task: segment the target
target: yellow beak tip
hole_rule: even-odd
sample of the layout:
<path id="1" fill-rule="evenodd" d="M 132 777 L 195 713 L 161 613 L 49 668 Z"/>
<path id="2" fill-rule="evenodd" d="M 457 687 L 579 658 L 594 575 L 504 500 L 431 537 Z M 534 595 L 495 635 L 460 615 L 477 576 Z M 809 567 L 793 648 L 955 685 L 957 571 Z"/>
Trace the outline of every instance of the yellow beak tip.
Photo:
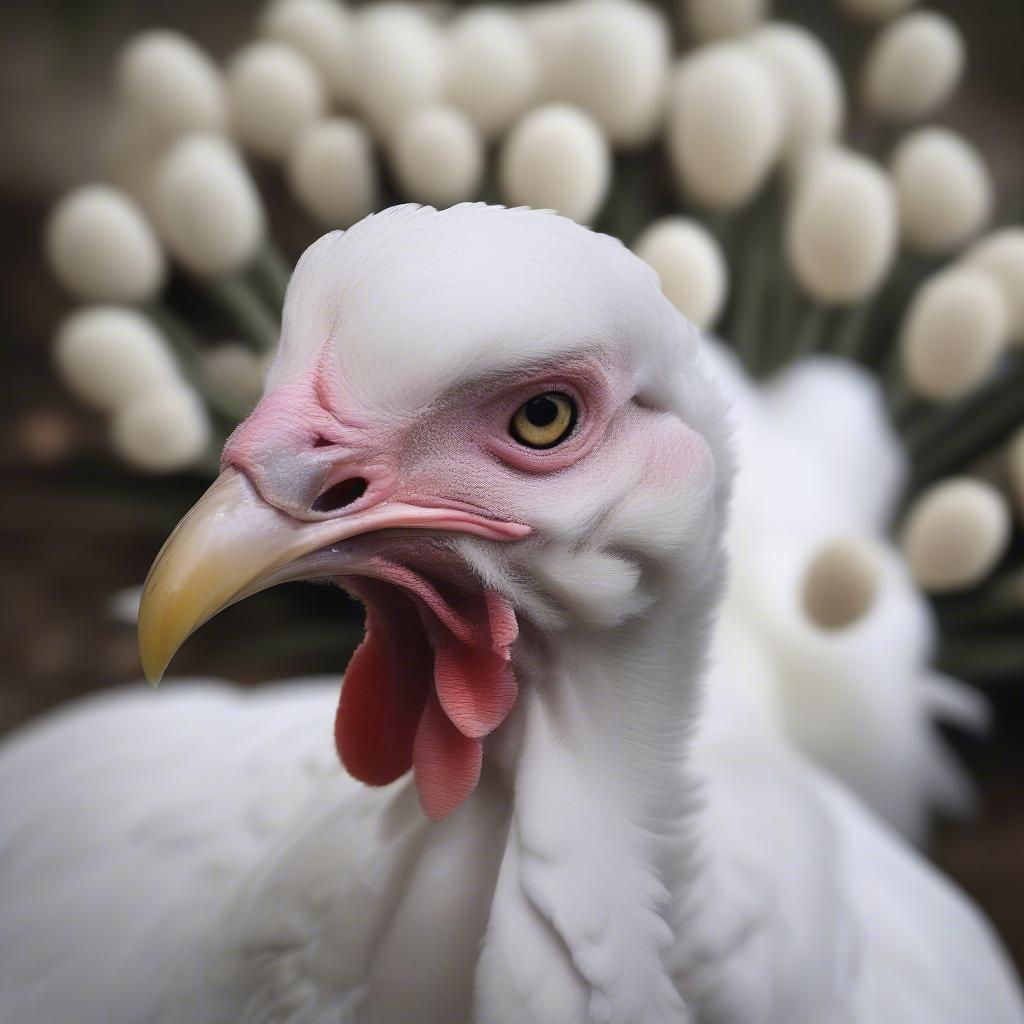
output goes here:
<path id="1" fill-rule="evenodd" d="M 161 681 L 167 666 L 167 659 L 156 656 L 151 652 L 140 650 L 140 657 L 144 674 L 147 680 L 153 689 L 157 689 Z"/>

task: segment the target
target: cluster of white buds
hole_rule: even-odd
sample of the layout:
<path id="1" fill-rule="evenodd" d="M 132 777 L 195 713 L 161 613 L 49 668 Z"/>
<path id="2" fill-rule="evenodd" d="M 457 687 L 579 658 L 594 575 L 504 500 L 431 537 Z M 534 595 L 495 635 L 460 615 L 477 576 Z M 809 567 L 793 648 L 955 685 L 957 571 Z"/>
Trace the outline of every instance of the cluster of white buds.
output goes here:
<path id="1" fill-rule="evenodd" d="M 55 367 L 78 398 L 110 417 L 111 436 L 116 450 L 133 466 L 146 471 L 167 472 L 185 469 L 206 455 L 211 441 L 211 429 L 206 409 L 193 389 L 184 381 L 166 338 L 150 319 L 130 308 L 91 306 L 70 315 L 59 330 L 54 347 Z M 138 434 L 132 431 L 136 425 L 144 427 Z"/>
<path id="2" fill-rule="evenodd" d="M 932 466 L 914 485 L 943 480 L 917 500 L 902 524 L 902 555 L 920 588 L 939 594 L 979 586 L 997 569 L 1010 537 L 1009 503 L 995 484 L 952 473 L 978 473 L 979 446 L 927 417 L 949 415 L 996 386 L 990 417 L 975 431 L 981 447 L 1002 459 L 998 477 L 1024 511 L 1024 435 L 1006 427 L 1003 377 L 1024 344 L 1024 228 L 995 225 L 995 186 L 982 156 L 968 140 L 947 129 L 920 124 L 948 102 L 964 73 L 965 47 L 957 27 L 941 13 L 910 9 L 914 0 L 836 0 L 843 11 L 873 25 L 875 32 L 855 85 L 870 152 L 849 148 L 847 87 L 835 59 L 818 36 L 798 25 L 772 20 L 770 0 L 680 0 L 676 20 L 645 0 L 561 0 L 521 6 L 489 4 L 456 10 L 394 0 L 349 7 L 340 0 L 271 0 L 255 27 L 256 37 L 218 64 L 186 37 L 163 30 L 144 32 L 124 46 L 114 75 L 119 131 L 112 154 L 112 182 L 79 189 L 57 204 L 47 230 L 47 250 L 55 275 L 85 307 L 66 318 L 54 345 L 55 366 L 73 393 L 109 419 L 112 444 L 129 464 L 158 473 L 209 463 L 213 447 L 260 395 L 269 345 L 276 339 L 286 266 L 275 256 L 267 213 L 247 160 L 276 164 L 295 204 L 316 229 L 343 228 L 396 199 L 442 206 L 483 198 L 553 210 L 621 236 L 657 273 L 666 297 L 699 328 L 719 331 L 751 370 L 764 374 L 799 352 L 825 347 L 862 358 L 882 375 L 912 456 L 916 437 L 954 438 L 966 454 L 957 465 Z M 802 570 L 800 612 L 809 633 L 844 630 L 866 620 L 878 604 L 886 565 L 873 538 L 846 536 L 816 545 Z M 208 296 L 226 323 L 214 338 L 195 338 L 164 304 L 170 263 Z M 689 49 L 672 52 L 679 34 Z"/>

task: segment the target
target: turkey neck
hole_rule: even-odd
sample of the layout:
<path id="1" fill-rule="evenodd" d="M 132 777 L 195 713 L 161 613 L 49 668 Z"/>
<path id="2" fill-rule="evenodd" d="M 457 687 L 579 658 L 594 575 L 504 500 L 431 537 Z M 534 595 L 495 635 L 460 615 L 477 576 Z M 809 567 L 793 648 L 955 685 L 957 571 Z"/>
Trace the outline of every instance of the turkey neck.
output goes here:
<path id="1" fill-rule="evenodd" d="M 515 658 L 523 693 L 511 718 L 489 743 L 487 752 L 511 786 L 513 796 L 508 849 L 496 899 L 520 898 L 529 904 L 540 924 L 556 934 L 579 981 L 592 1014 L 599 1017 L 608 1004 L 623 1009 L 610 1020 L 646 1020 L 645 1000 L 661 995 L 660 1012 L 666 1022 L 687 1020 L 684 1005 L 669 980 L 663 961 L 676 941 L 668 922 L 676 918 L 671 902 L 684 899 L 694 884 L 692 809 L 694 802 L 687 752 L 697 721 L 711 622 L 720 592 L 721 570 L 704 574 L 705 582 L 695 588 L 683 567 L 662 574 L 649 608 L 634 620 L 604 631 L 567 631 L 546 639 L 525 626 Z"/>

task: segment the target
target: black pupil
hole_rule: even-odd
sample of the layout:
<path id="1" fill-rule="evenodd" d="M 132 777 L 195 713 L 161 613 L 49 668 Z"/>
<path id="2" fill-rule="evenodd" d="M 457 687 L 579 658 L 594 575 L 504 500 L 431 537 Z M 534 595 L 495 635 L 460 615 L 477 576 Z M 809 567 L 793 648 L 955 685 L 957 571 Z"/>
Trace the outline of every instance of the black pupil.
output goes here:
<path id="1" fill-rule="evenodd" d="M 525 406 L 525 417 L 530 424 L 536 427 L 545 427 L 554 422 L 559 413 L 559 407 L 551 397 L 546 395 L 542 395 L 529 400 Z"/>

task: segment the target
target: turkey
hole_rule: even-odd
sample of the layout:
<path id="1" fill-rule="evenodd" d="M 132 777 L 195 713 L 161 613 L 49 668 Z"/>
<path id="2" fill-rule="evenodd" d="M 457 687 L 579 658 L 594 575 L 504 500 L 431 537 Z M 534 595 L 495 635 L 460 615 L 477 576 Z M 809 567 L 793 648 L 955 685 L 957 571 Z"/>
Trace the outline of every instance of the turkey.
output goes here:
<path id="1" fill-rule="evenodd" d="M 776 669 L 733 600 L 717 619 L 728 570 L 724 550 L 733 468 L 727 407 L 698 334 L 662 295 L 656 275 L 619 243 L 553 214 L 467 204 L 443 210 L 399 206 L 318 240 L 303 256 L 288 290 L 280 345 L 259 404 L 227 442 L 218 479 L 165 544 L 146 583 L 138 622 L 144 667 L 154 681 L 191 631 L 233 601 L 285 580 L 329 577 L 366 603 L 368 629 L 339 690 L 336 681 L 295 681 L 251 694 L 200 681 L 96 699 L 29 728 L 0 749 L 0 994 L 4 1021 L 110 1022 L 425 1022 L 645 1024 L 692 1022 L 1011 1024 L 1024 1020 L 1018 985 L 989 926 L 952 886 L 752 708 Z"/>

